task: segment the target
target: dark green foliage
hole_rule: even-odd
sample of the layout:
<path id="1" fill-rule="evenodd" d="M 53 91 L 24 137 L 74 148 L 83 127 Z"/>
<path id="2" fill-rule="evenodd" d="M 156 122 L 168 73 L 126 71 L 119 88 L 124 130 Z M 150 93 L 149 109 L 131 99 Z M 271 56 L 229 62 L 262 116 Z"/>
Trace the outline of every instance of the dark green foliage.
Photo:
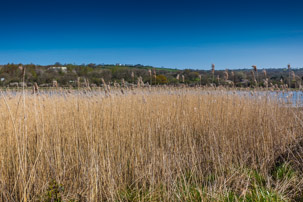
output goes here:
<path id="1" fill-rule="evenodd" d="M 39 201 L 46 202 L 79 202 L 82 200 L 70 199 L 63 200 L 64 190 L 64 186 L 60 184 L 55 180 L 51 180 L 49 183 L 48 187 L 46 191 L 43 195 Z"/>
<path id="2" fill-rule="evenodd" d="M 64 187 L 56 182 L 56 180 L 52 180 L 49 184 L 49 185 L 44 196 L 42 200 L 44 202 L 63 202 L 62 197 L 61 195 L 64 190 Z"/>
<path id="3" fill-rule="evenodd" d="M 295 176 L 296 173 L 295 172 L 289 164 L 285 163 L 275 168 L 272 175 L 275 180 L 288 180 Z"/>

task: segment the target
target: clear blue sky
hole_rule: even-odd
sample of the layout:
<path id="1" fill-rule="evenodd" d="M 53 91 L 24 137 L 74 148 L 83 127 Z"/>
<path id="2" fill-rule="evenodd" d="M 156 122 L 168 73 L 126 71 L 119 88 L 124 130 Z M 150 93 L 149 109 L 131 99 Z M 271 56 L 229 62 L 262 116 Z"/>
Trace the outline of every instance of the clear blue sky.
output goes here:
<path id="1" fill-rule="evenodd" d="M 218 69 L 249 68 L 254 64 L 261 68 L 275 68 L 286 67 L 289 62 L 294 67 L 303 67 L 303 1 L 296 0 L 240 0 L 236 1 L 228 0 L 221 1 L 217 0 L 206 1 L 186 0 L 113 0 L 99 1 L 87 0 L 83 1 L 75 0 L 8 0 L 1 2 L 0 13 L 0 64 L 17 63 L 52 64 L 56 62 L 65 63 L 112 63 L 139 64 L 177 68 L 209 69 L 213 62 Z"/>

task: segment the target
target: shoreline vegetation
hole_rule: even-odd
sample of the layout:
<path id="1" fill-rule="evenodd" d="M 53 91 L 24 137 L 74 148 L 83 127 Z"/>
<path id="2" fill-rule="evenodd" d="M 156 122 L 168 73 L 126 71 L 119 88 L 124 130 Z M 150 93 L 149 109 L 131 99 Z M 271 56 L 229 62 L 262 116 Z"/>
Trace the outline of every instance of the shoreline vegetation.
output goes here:
<path id="1" fill-rule="evenodd" d="M 1 201 L 252 201 L 303 201 L 303 139 L 303 114 L 301 109 L 290 107 L 285 103 L 280 103 L 276 96 L 260 96 L 252 91 L 249 96 L 242 96 L 223 86 L 214 88 L 198 87 L 147 86 L 110 86 L 104 81 L 103 86 L 95 89 L 88 86 L 85 90 L 52 88 L 53 94 L 47 94 L 37 91 L 27 90 L 24 86 L 22 91 L 18 92 L 11 90 L 0 92 L 0 158 L 1 162 L 0 177 L 0 193 Z"/>
<path id="2" fill-rule="evenodd" d="M 302 89 L 303 68 L 292 68 L 289 64 L 287 67 L 278 69 L 259 69 L 254 65 L 249 69 L 221 70 L 217 70 L 213 63 L 209 70 L 180 69 L 159 68 L 141 65 L 128 65 L 118 64 L 114 65 L 96 64 L 86 64 L 80 65 L 55 63 L 54 65 L 48 65 L 44 66 L 32 64 L 12 64 L 0 65 L 0 88 L 31 87 L 35 85 L 41 88 L 54 87 L 60 86 L 66 88 L 93 87 L 102 87 L 104 82 L 111 86 L 120 85 L 136 85 L 140 82 L 140 85 L 164 85 L 177 86 L 184 85 L 193 87 L 194 86 L 219 86 L 243 88 L 245 87 L 256 88 L 283 88 Z M 24 76 L 24 80 L 19 79 Z"/>

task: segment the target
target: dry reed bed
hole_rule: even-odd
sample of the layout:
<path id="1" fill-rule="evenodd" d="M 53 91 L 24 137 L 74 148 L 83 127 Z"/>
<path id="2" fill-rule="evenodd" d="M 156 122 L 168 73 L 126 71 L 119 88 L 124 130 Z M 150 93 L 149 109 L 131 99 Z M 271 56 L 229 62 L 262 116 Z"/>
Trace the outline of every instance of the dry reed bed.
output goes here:
<path id="1" fill-rule="evenodd" d="M 302 136 L 301 112 L 292 108 L 279 106 L 274 98 L 241 96 L 223 91 L 205 91 L 201 94 L 201 89 L 157 89 L 148 90 L 135 89 L 126 93 L 113 92 L 111 96 L 78 94 L 54 95 L 27 95 L 23 97 L 21 93 L 16 95 L 2 94 L 0 98 L 0 192 L 2 200 L 17 201 L 39 201 L 53 180 L 64 186 L 63 199 L 80 199 L 89 201 L 112 200 L 125 200 L 125 193 L 136 189 L 134 200 L 190 200 L 190 194 L 182 194 L 180 184 L 184 193 L 193 183 L 197 192 L 206 191 L 205 199 L 219 200 L 221 194 L 231 190 L 243 195 L 247 192 L 249 180 L 242 172 L 246 169 L 255 169 L 267 176 L 275 163 L 275 159 Z M 282 186 L 275 186 L 287 196 L 292 196 L 288 189 Z M 272 180 L 268 176 L 267 181 Z"/>

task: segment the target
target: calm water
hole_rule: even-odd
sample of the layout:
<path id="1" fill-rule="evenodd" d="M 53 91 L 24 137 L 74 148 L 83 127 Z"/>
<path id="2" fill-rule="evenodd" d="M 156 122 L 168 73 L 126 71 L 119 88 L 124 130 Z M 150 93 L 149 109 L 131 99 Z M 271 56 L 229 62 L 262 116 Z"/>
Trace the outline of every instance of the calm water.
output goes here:
<path id="1" fill-rule="evenodd" d="M 273 99 L 276 99 L 283 104 L 287 104 L 292 106 L 296 106 L 300 107 L 303 106 L 303 92 L 301 91 L 273 91 L 275 92 L 267 91 L 255 91 L 257 92 L 250 91 L 252 92 L 246 91 L 238 91 L 235 93 L 242 95 L 253 97 L 257 96 L 258 97 L 269 97 Z"/>
<path id="2" fill-rule="evenodd" d="M 269 91 L 236 91 L 214 90 L 202 90 L 200 91 L 196 89 L 194 90 L 188 89 L 185 93 L 191 94 L 195 94 L 199 93 L 204 94 L 208 93 L 213 94 L 219 94 L 223 95 L 227 93 L 229 95 L 235 94 L 248 97 L 255 98 L 269 97 L 270 98 L 279 100 L 279 102 L 292 106 L 303 107 L 303 91 L 273 91 L 275 92 Z M 101 96 L 99 97 L 107 96 L 103 90 L 97 91 L 99 90 L 93 91 L 82 91 L 73 90 L 69 92 L 65 90 L 63 91 L 55 91 L 45 90 L 39 92 L 40 95 L 51 96 L 61 96 L 65 97 L 71 95 L 78 96 L 76 95 L 85 96 Z M 133 93 L 138 94 L 156 94 L 160 93 L 167 94 L 167 93 L 172 94 L 183 94 L 185 91 L 173 90 L 166 90 L 160 91 L 154 90 L 150 92 L 148 91 L 134 91 L 136 92 L 130 91 L 124 91 L 124 95 Z M 11 91 L 7 92 L 3 90 L 0 94 L 0 99 L 3 95 L 10 96 L 19 96 L 23 93 L 19 91 Z M 121 90 L 116 90 L 112 92 L 112 95 L 122 95 Z M 26 95 L 32 95 L 31 91 L 26 91 Z"/>

